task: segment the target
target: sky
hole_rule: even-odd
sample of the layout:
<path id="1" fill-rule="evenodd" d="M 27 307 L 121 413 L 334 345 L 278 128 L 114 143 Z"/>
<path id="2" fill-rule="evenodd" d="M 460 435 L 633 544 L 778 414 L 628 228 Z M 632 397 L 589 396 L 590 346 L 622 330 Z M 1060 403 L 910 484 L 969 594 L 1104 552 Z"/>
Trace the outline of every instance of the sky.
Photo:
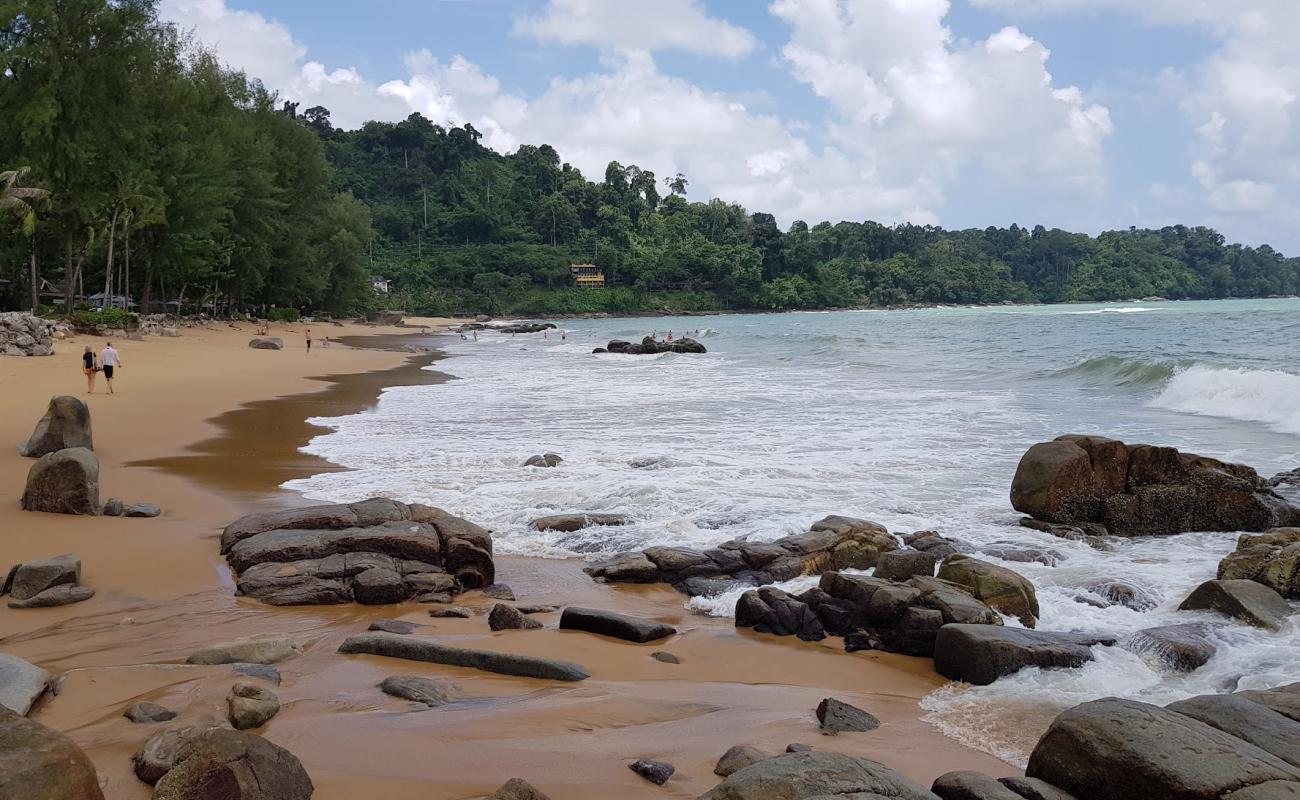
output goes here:
<path id="1" fill-rule="evenodd" d="M 954 228 L 1040 224 L 1091 233 L 1132 226 L 1209 225 L 1234 240 L 1300 254 L 1300 7 L 1298 0 L 374 0 L 160 0 L 160 15 L 188 30 L 227 63 L 302 105 L 328 107 L 336 126 L 352 128 L 372 119 L 396 121 L 416 111 L 440 124 L 473 124 L 500 153 L 548 142 L 589 177 L 600 178 L 610 160 L 690 179 L 689 200 L 723 199 L 775 214 L 784 226 L 797 219 L 932 223 Z"/>

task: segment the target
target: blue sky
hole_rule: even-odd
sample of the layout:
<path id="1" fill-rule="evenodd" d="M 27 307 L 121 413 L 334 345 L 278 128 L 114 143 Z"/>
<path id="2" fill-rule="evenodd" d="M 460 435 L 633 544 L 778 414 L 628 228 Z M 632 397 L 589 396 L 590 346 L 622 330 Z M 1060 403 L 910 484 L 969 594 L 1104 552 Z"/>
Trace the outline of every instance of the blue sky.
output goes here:
<path id="1" fill-rule="evenodd" d="M 349 128 L 369 118 L 398 119 L 415 110 L 443 123 L 473 122 L 499 150 L 547 142 L 590 175 L 611 159 L 692 178 L 691 199 L 722 198 L 776 213 L 785 224 L 796 218 L 934 222 L 950 227 L 1042 224 L 1086 231 L 1177 223 L 1214 225 L 1232 239 L 1300 253 L 1300 110 L 1300 61 L 1290 44 L 1300 32 L 1292 0 L 776 0 L 380 0 L 364 9 L 338 0 L 162 0 L 162 13 L 195 33 L 225 59 L 307 106 L 321 103 Z"/>

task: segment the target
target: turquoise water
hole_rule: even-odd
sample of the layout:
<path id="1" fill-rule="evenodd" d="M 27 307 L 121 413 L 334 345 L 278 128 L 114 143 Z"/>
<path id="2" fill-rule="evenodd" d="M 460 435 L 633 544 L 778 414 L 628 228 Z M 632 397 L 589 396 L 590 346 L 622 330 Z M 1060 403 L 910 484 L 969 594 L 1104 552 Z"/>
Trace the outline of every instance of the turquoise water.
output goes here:
<path id="1" fill-rule="evenodd" d="M 1217 562 L 1235 544 L 1232 534 L 1195 534 L 1125 542 L 1108 554 L 1023 529 L 1007 498 L 1014 467 L 1028 445 L 1066 433 L 1091 433 L 1166 445 L 1250 464 L 1266 475 L 1300 466 L 1300 299 L 976 308 L 570 321 L 557 333 L 514 336 L 483 332 L 477 342 L 451 339 L 439 368 L 461 378 L 443 385 L 393 388 L 372 412 L 319 422 L 334 430 L 314 440 L 308 450 L 354 469 L 289 483 L 310 497 L 350 501 L 377 494 L 438 505 L 493 528 L 499 551 L 550 556 L 588 555 L 661 543 L 707 546 L 739 535 L 768 540 L 796 531 L 833 512 L 877 520 L 897 533 L 931 528 L 972 543 L 1016 542 L 1050 546 L 1063 556 L 1058 565 L 1006 564 L 1035 581 L 1043 611 L 1041 628 L 1100 630 L 1122 634 L 1157 625 L 1216 618 L 1175 610 L 1192 587 L 1214 575 Z M 1300 681 L 1300 635 L 1293 626 L 1276 635 L 1232 625 L 1222 628 L 1220 655 L 1192 675 L 1172 675 L 1125 648 L 1099 649 L 1097 662 L 1076 670 L 1028 670 L 983 689 L 948 689 L 927 699 L 935 723 L 949 734 L 1018 762 L 1057 709 L 1110 693 L 1163 703 L 1196 693 Z M 631 339 L 671 329 L 676 336 L 698 330 L 707 355 L 628 356 L 590 352 L 612 338 Z M 634 524 L 567 534 L 531 532 L 526 523 L 541 514 L 574 510 L 624 512 Z M 1154 610 L 1098 609 L 1075 600 L 1104 578 L 1134 582 L 1159 600 Z M 700 613 L 730 615 L 737 593 L 689 602 Z M 550 450 L 566 458 L 558 470 L 522 468 L 526 456 Z"/>

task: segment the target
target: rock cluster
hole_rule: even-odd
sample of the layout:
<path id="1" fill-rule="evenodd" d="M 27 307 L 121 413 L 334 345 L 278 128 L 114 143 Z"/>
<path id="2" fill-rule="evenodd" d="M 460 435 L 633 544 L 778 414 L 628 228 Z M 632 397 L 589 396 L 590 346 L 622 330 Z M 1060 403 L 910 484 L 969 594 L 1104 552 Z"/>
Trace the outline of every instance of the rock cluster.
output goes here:
<path id="1" fill-rule="evenodd" d="M 26 562 L 12 567 L 0 588 L 0 595 L 9 595 L 8 607 L 17 609 L 62 606 L 90 599 L 96 593 L 92 588 L 80 586 L 81 562 L 73 553 L 50 558 Z"/>
<path id="2" fill-rule="evenodd" d="M 540 332 L 551 329 L 555 329 L 558 327 L 553 323 L 538 323 L 530 322 L 501 326 L 496 328 L 498 332 L 513 334 L 524 333 L 524 334 Z"/>
<path id="3" fill-rule="evenodd" d="M 1300 522 L 1300 509 L 1284 499 L 1250 467 L 1157 446 L 1133 445 L 1097 436 L 1068 435 L 1032 446 L 1020 460 L 1011 488 L 1012 506 L 1039 521 L 1074 526 L 1097 524 L 1110 533 L 1123 536 L 1162 535 L 1194 531 L 1259 531 Z"/>
<path id="4" fill-rule="evenodd" d="M 54 323 L 26 312 L 0 312 L 0 355 L 17 356 L 49 356 L 53 354 Z"/>
<path id="5" fill-rule="evenodd" d="M 1223 580 L 1245 579 L 1260 583 L 1288 599 L 1300 600 L 1300 527 L 1271 529 L 1260 535 L 1245 534 L 1239 537 L 1236 550 L 1221 561 L 1218 570 L 1218 577 Z"/>
<path id="6" fill-rule="evenodd" d="M 78 398 L 67 395 L 52 397 L 45 414 L 38 422 L 27 442 L 19 446 L 19 453 L 25 457 L 38 458 L 68 448 L 82 448 L 93 450 L 90 412 L 84 402 Z"/>
<path id="7" fill-rule="evenodd" d="M 691 338 L 681 338 L 670 342 L 657 340 L 652 337 L 645 337 L 639 344 L 618 340 L 612 340 L 603 348 L 596 348 L 593 353 L 645 354 L 672 353 L 707 353 L 704 345 Z"/>
<path id="8" fill-rule="evenodd" d="M 333 604 L 354 601 L 365 604 L 385 604 L 426 597 L 441 599 L 447 595 L 492 584 L 495 575 L 490 532 L 437 508 L 376 498 L 356 503 L 324 505 L 248 515 L 228 525 L 221 536 L 221 548 L 237 577 L 237 592 L 273 605 Z"/>

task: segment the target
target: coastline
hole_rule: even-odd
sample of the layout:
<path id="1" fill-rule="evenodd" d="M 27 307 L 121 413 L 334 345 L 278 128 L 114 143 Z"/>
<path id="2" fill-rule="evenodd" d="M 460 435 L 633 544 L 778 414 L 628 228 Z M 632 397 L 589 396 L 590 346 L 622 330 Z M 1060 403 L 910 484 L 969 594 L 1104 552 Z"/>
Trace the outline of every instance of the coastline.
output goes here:
<path id="1" fill-rule="evenodd" d="M 307 654 L 280 665 L 282 712 L 262 732 L 300 757 L 317 785 L 316 798 L 342 798 L 365 792 L 396 798 L 465 798 L 483 795 L 516 774 L 562 798 L 694 796 L 715 784 L 712 763 L 731 744 L 748 743 L 776 753 L 795 740 L 881 761 L 924 784 L 952 768 L 1008 773 L 1008 765 L 956 743 L 920 720 L 919 699 L 944 683 L 924 660 L 879 653 L 845 654 L 832 644 L 814 647 L 736 630 L 731 622 L 688 614 L 681 596 L 666 587 L 615 587 L 592 584 L 575 561 L 499 556 L 498 572 L 524 602 L 591 605 L 653 617 L 679 625 L 680 635 L 664 644 L 640 646 L 556 630 L 489 633 L 483 620 L 432 620 L 425 605 L 271 608 L 233 595 L 213 538 L 222 525 L 244 512 L 304 501 L 276 488 L 286 477 L 340 468 L 296 451 L 317 430 L 304 421 L 310 416 L 352 413 L 373 403 L 384 387 L 448 379 L 423 368 L 437 358 L 384 349 L 328 348 L 312 366 L 328 363 L 331 375 L 243 373 L 239 390 L 216 397 L 184 371 L 159 373 L 158 396 L 171 391 L 192 416 L 206 415 L 172 430 L 164 445 L 148 433 L 160 424 L 157 409 L 140 409 L 134 419 L 92 403 L 104 495 L 158 502 L 167 512 L 158 520 L 67 518 L 18 512 L 16 501 L 29 461 L 10 454 L 0 460 L 0 524 L 14 531 L 13 561 L 75 551 L 86 563 L 82 582 L 100 591 L 92 601 L 57 609 L 18 611 L 0 608 L 0 648 L 64 675 L 59 696 L 43 700 L 33 718 L 70 734 L 91 755 L 111 797 L 146 798 L 149 790 L 130 773 L 129 756 L 150 731 L 119 716 L 128 703 L 147 698 L 192 716 L 222 715 L 230 668 L 184 666 L 184 655 L 201 645 L 255 633 L 290 632 L 305 642 Z M 580 661 L 594 677 L 573 687 L 370 657 L 340 657 L 333 652 L 344 636 L 364 630 L 370 621 L 400 616 L 463 644 Z M 455 679 L 466 699 L 449 707 L 416 713 L 373 688 L 390 673 Z M 818 735 L 811 710 L 830 693 L 871 710 L 887 724 L 876 733 L 827 739 Z M 44 407 L 38 389 L 56 381 L 43 369 L 0 428 L 13 440 L 25 437 Z M 679 768 L 668 788 L 653 788 L 625 768 L 640 757 L 667 759 Z M 260 356 L 219 330 L 201 334 L 241 367 Z M 410 337 L 410 330 L 356 330 L 382 348 L 384 335 Z M 457 602 L 483 612 L 494 602 L 474 592 Z M 676 654 L 683 663 L 669 666 L 648 657 L 657 648 Z M 55 359 L 73 359 L 82 341 L 61 342 Z M 175 350 L 184 339 L 145 343 L 140 351 Z M 552 629 L 558 614 L 538 616 Z M 135 342 L 124 355 L 129 371 Z"/>

